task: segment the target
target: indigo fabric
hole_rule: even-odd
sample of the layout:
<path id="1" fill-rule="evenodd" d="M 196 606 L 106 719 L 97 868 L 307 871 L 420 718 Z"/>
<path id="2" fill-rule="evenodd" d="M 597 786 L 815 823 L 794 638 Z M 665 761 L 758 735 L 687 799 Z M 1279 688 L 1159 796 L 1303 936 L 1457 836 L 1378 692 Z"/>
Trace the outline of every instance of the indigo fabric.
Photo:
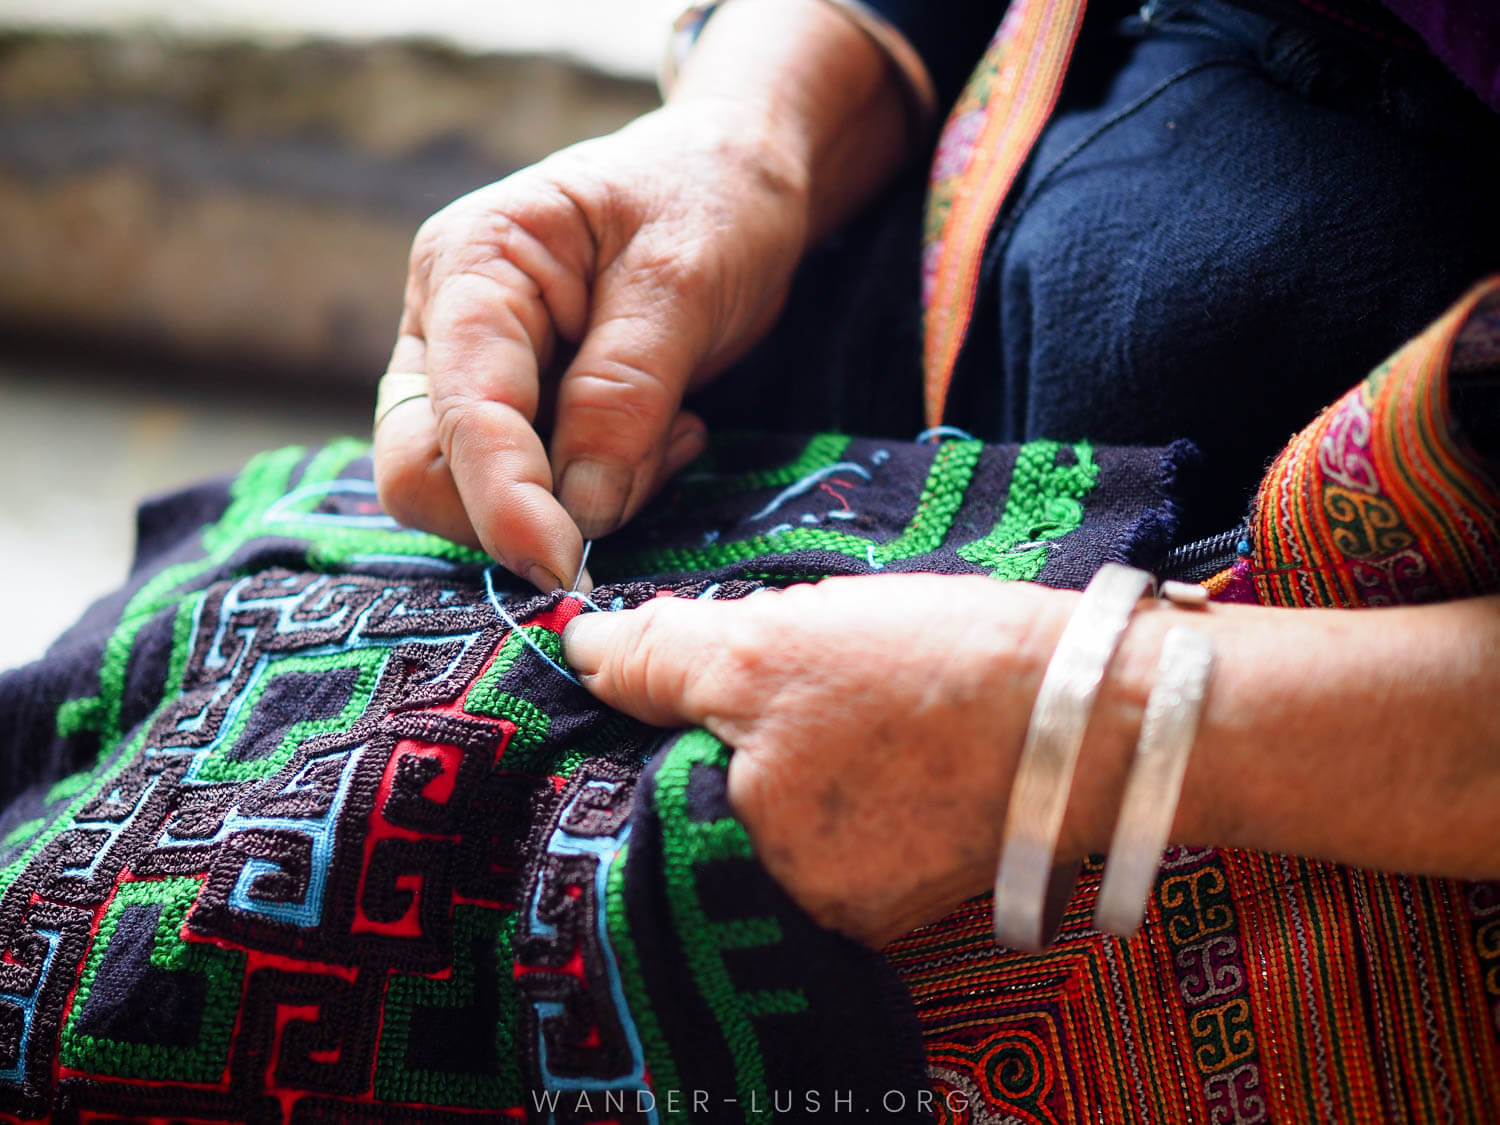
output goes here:
<path id="1" fill-rule="evenodd" d="M 1197 532 L 1230 526 L 1247 505 L 1262 471 L 1288 434 L 1439 315 L 1476 279 L 1500 265 L 1500 216 L 1492 197 L 1500 135 L 1493 129 L 1461 145 L 1438 130 L 1392 120 L 1376 105 L 1316 96 L 1319 82 L 1336 87 L 1341 55 L 1294 63 L 1324 70 L 1292 89 L 1294 60 L 1276 54 L 1280 25 L 1265 20 L 1232 34 L 1218 20 L 1190 19 L 1135 37 L 1111 29 L 1083 39 L 1062 100 L 996 227 L 947 417 L 999 441 L 1085 433 L 1115 443 L 1155 443 L 1187 436 L 1201 449 L 1210 493 L 1197 496 Z"/>

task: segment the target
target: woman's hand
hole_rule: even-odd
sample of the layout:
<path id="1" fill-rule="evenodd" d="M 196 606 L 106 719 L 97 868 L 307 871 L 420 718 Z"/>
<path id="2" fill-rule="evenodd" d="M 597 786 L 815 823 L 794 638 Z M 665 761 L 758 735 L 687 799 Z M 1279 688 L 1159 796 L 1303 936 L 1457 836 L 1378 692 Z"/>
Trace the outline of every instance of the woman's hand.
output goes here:
<path id="1" fill-rule="evenodd" d="M 984 578 L 907 575 L 833 580 L 723 603 L 660 598 L 632 611 L 577 617 L 564 634 L 566 658 L 600 700 L 654 724 L 703 726 L 734 748 L 728 776 L 729 798 L 770 874 L 819 922 L 876 947 L 942 914 L 992 884 L 1010 781 L 1036 689 L 1075 596 L 1032 586 L 999 584 Z"/>
<path id="2" fill-rule="evenodd" d="M 889 176 L 905 146 L 900 90 L 875 44 L 831 6 L 812 0 L 767 0 L 754 5 L 729 5 L 710 21 L 670 104 L 605 137 L 579 144 L 457 201 L 424 223 L 413 248 L 403 316 L 389 370 L 427 373 L 431 397 L 400 404 L 383 419 L 375 440 L 375 476 L 383 506 L 401 522 L 481 547 L 544 590 L 572 580 L 586 538 L 607 534 L 636 512 L 662 481 L 702 451 L 704 425 L 679 407 L 685 391 L 722 370 L 764 334 L 782 305 L 793 270 L 810 239 L 864 201 Z M 551 427 L 550 452 L 540 435 Z"/>
<path id="3" fill-rule="evenodd" d="M 703 450 L 703 425 L 678 407 L 685 391 L 741 354 L 778 312 L 807 231 L 804 192 L 795 163 L 764 146 L 745 146 L 732 112 L 693 105 L 662 109 L 611 135 L 575 146 L 451 204 L 424 224 L 414 244 L 403 317 L 390 368 L 428 373 L 432 396 L 393 410 L 376 436 L 377 479 L 385 509 L 403 522 L 480 546 L 543 589 L 572 580 L 582 540 L 612 531 L 647 499 L 659 483 Z M 535 427 L 545 413 L 552 417 L 551 457 Z"/>
<path id="4" fill-rule="evenodd" d="M 818 922 L 878 946 L 991 886 L 1014 768 L 1041 676 L 1077 595 L 1033 586 L 930 574 L 837 579 L 729 603 L 657 599 L 632 612 L 581 615 L 564 632 L 565 655 L 598 698 L 649 723 L 704 726 L 733 748 L 728 795 L 767 869 Z M 1184 622 L 1208 634 L 1218 655 L 1170 840 L 1300 855 L 1370 868 L 1476 879 L 1500 878 L 1500 710 L 1495 707 L 1500 648 L 1500 596 L 1426 606 L 1372 610 L 1286 610 L 1224 604 L 1193 613 L 1143 601 L 1112 661 L 1092 713 L 1058 846 L 1059 861 L 1106 851 L 1165 632 Z"/>

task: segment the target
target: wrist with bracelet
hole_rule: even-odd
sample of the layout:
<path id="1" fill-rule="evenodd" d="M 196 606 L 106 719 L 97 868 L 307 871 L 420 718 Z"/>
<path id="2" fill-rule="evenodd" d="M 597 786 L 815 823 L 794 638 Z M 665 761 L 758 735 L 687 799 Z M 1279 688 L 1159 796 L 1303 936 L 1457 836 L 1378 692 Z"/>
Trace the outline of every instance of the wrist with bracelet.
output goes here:
<path id="1" fill-rule="evenodd" d="M 921 137 L 936 118 L 938 107 L 937 92 L 927 68 L 917 51 L 901 32 L 875 10 L 859 0 L 813 0 L 831 7 L 872 40 L 899 79 L 910 123 L 912 137 Z M 670 96 L 680 71 L 704 27 L 716 12 L 732 0 L 716 0 L 689 6 L 675 20 L 658 70 L 657 83 L 664 101 Z M 733 0 L 742 4 L 749 0 Z"/>
<path id="2" fill-rule="evenodd" d="M 1057 847 L 1090 717 L 1104 681 L 1138 604 L 1156 585 L 1149 573 L 1107 563 L 1090 583 L 1058 641 L 1037 694 L 1011 790 L 1003 831 L 994 898 L 996 941 L 1004 946 L 1031 951 L 1045 948 L 1054 935 L 1080 868 L 1076 862 L 1057 863 Z M 1212 671 L 1213 651 L 1206 633 L 1189 625 L 1173 625 L 1164 639 L 1114 830 L 1094 916 L 1095 928 L 1126 937 L 1139 926 L 1173 819 Z M 1200 607 L 1206 602 L 1202 588 L 1167 582 L 1162 595 L 1174 605 Z"/>

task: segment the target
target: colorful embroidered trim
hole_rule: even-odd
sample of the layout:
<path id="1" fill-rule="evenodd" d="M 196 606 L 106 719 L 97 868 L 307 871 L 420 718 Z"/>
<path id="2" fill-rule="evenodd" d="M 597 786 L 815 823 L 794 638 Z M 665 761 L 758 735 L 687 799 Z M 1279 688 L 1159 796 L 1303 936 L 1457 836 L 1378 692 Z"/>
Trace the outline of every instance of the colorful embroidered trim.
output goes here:
<path id="1" fill-rule="evenodd" d="M 1252 575 L 1259 600 L 1267 605 L 1340 607 L 1394 605 L 1470 596 L 1500 590 L 1500 491 L 1491 470 L 1464 444 L 1452 421 L 1449 404 L 1450 379 L 1500 353 L 1496 345 L 1500 282 L 1500 276 L 1479 284 L 1440 319 L 1320 415 L 1276 459 L 1259 489 L 1252 524 Z"/>
<path id="2" fill-rule="evenodd" d="M 938 426 L 977 295 L 980 267 L 991 226 L 1055 105 L 1083 17 L 1086 0 L 1013 0 L 996 34 L 944 125 L 931 169 L 924 233 L 922 272 L 924 400 L 927 425 Z"/>

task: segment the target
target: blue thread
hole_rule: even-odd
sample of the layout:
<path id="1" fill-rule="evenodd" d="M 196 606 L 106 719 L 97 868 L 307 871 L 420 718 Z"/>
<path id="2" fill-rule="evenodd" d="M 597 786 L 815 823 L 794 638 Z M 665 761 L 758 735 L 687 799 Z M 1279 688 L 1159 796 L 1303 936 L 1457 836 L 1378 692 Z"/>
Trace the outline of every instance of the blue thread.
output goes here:
<path id="1" fill-rule="evenodd" d="M 870 544 L 867 548 L 867 560 L 868 564 L 872 569 L 877 570 L 884 569 L 885 564 L 879 561 L 875 557 L 875 544 Z"/>
<path id="2" fill-rule="evenodd" d="M 890 457 L 890 450 L 882 448 L 874 451 L 871 456 L 871 462 L 875 465 L 880 465 L 886 462 Z"/>
<path id="3" fill-rule="evenodd" d="M 609 612 L 617 612 L 625 609 L 625 601 L 623 595 L 617 595 L 611 602 L 609 608 Z"/>
<path id="4" fill-rule="evenodd" d="M 806 525 L 811 525 L 819 522 L 819 517 L 812 513 L 804 513 L 800 522 Z"/>
<path id="5" fill-rule="evenodd" d="M 720 536 L 720 532 L 717 528 L 704 532 L 702 539 L 703 545 L 710 545 L 717 542 Z"/>
<path id="6" fill-rule="evenodd" d="M 441 559 L 416 555 L 368 554 L 352 555 L 350 561 L 357 565 L 379 564 L 423 566 L 446 571 L 453 571 L 459 569 L 457 564 Z"/>
<path id="7" fill-rule="evenodd" d="M 977 440 L 972 434 L 958 427 L 949 425 L 939 425 L 924 430 L 918 434 L 914 440 L 918 443 L 927 443 L 938 437 L 951 438 L 959 440 L 972 441 Z"/>
<path id="8" fill-rule="evenodd" d="M 587 595 L 579 591 L 570 591 L 564 596 L 577 600 L 597 612 L 606 612 Z"/>
<path id="9" fill-rule="evenodd" d="M 770 501 L 762 510 L 748 517 L 751 521 L 762 519 L 778 509 L 785 502 L 810 490 L 832 474 L 843 471 L 854 472 L 868 482 L 872 477 L 871 472 L 855 462 L 839 462 L 814 471 L 786 488 Z"/>
<path id="10" fill-rule="evenodd" d="M 826 518 L 838 520 L 853 520 L 858 518 L 858 513 L 852 511 L 838 510 L 834 510 L 826 513 Z"/>
<path id="11" fill-rule="evenodd" d="M 575 685 L 582 686 L 580 682 L 573 674 L 553 660 L 527 633 L 523 627 L 507 612 L 497 595 L 492 580 L 493 567 L 486 569 L 483 573 L 487 595 L 492 606 L 505 623 L 519 636 L 523 643 L 529 647 L 548 665 Z"/>
<path id="12" fill-rule="evenodd" d="M 769 537 L 773 537 L 792 530 L 793 525 L 789 523 L 784 523 L 773 526 L 765 533 Z"/>
<path id="13" fill-rule="evenodd" d="M 714 595 L 720 588 L 721 583 L 713 583 L 697 596 L 696 600 L 712 600 Z"/>
<path id="14" fill-rule="evenodd" d="M 591 551 L 593 540 L 585 540 L 580 563 L 574 580 L 570 589 L 570 593 L 575 592 L 579 589 L 580 584 L 586 569 L 587 562 Z"/>
<path id="15" fill-rule="evenodd" d="M 374 482 L 357 479 L 337 479 L 300 486 L 276 500 L 266 511 L 263 520 L 269 524 L 285 519 L 351 527 L 376 528 L 415 534 L 414 529 L 405 528 L 387 514 L 379 511 L 368 514 L 349 514 L 294 511 L 295 506 L 309 499 L 317 499 L 344 492 L 373 497 L 378 496 Z"/>

